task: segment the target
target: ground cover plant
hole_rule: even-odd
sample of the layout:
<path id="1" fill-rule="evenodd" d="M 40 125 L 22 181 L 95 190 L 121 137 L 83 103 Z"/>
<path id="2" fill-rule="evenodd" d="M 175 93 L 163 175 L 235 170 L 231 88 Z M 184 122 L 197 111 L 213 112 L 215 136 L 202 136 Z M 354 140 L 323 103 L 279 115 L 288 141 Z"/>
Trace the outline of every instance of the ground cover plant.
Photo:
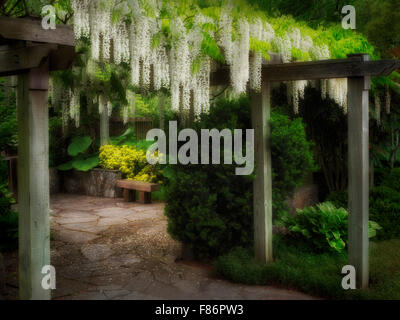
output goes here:
<path id="1" fill-rule="evenodd" d="M 370 255 L 370 287 L 366 290 L 343 290 L 341 283 L 343 276 L 341 272 L 343 266 L 347 264 L 347 253 L 317 253 L 310 251 L 310 247 L 286 242 L 282 236 L 275 236 L 273 240 L 275 261 L 269 265 L 259 264 L 254 261 L 252 249 L 236 248 L 229 253 L 218 258 L 214 264 L 216 272 L 228 279 L 237 282 L 255 285 L 276 285 L 286 288 L 297 289 L 314 296 L 332 299 L 400 299 L 400 240 L 393 240 L 378 242 L 371 242 Z"/>

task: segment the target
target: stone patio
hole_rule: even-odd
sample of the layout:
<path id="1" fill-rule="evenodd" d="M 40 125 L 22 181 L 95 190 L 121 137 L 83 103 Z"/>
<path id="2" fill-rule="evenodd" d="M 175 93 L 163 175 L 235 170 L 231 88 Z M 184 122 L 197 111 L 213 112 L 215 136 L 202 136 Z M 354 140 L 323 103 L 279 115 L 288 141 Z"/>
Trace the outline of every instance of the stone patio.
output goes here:
<path id="1" fill-rule="evenodd" d="M 52 299 L 125 299 L 266 299 L 314 299 L 309 296 L 298 292 L 265 286 L 249 286 L 236 284 L 220 279 L 213 274 L 211 266 L 187 261 L 179 261 L 181 245 L 170 238 L 166 231 L 167 222 L 163 214 L 164 204 L 155 202 L 147 205 L 124 202 L 120 199 L 100 198 L 67 194 L 57 194 L 51 198 L 52 215 L 51 222 L 52 237 L 51 246 L 51 260 L 56 269 L 57 289 L 52 292 Z M 16 273 L 14 270 L 15 277 L 8 276 L 9 287 L 17 291 Z M 8 270 L 13 269 L 8 261 Z"/>

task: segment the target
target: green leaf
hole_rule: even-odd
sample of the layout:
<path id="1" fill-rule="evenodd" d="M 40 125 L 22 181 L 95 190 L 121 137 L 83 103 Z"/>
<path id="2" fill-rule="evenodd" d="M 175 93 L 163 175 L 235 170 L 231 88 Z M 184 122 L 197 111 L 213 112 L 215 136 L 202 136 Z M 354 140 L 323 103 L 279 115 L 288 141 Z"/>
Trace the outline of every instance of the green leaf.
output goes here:
<path id="1" fill-rule="evenodd" d="M 77 155 L 86 151 L 92 143 L 92 140 L 90 136 L 80 136 L 74 138 L 68 148 L 68 154 L 71 156 L 77 156 Z"/>
<path id="2" fill-rule="evenodd" d="M 67 171 L 73 169 L 73 164 L 72 166 L 73 161 L 71 161 L 73 160 L 69 161 L 65 163 L 58 166 L 57 169 L 63 171 Z"/>
<path id="3" fill-rule="evenodd" d="M 72 164 L 73 168 L 79 171 L 88 171 L 96 167 L 99 163 L 99 159 L 97 155 L 95 156 L 93 156 L 86 159 L 81 159 L 73 160 Z"/>

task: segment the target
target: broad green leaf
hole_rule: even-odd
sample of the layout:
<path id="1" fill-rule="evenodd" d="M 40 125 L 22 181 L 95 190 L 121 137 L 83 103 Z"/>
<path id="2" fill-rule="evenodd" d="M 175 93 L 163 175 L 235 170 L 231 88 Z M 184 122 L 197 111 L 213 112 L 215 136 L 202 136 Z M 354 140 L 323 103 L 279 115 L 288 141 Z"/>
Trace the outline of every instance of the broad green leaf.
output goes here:
<path id="1" fill-rule="evenodd" d="M 69 161 L 65 163 L 58 166 L 57 169 L 63 171 L 67 171 L 73 169 L 73 167 L 72 162 L 74 161 Z"/>
<path id="2" fill-rule="evenodd" d="M 74 160 L 72 164 L 73 168 L 79 171 L 88 171 L 96 167 L 99 163 L 99 159 L 97 155 L 95 156 L 93 156 L 86 159 L 80 159 Z"/>
<path id="3" fill-rule="evenodd" d="M 80 136 L 74 138 L 68 148 L 68 154 L 71 156 L 76 156 L 79 154 L 84 152 L 88 149 L 92 142 L 92 140 L 90 136 Z"/>

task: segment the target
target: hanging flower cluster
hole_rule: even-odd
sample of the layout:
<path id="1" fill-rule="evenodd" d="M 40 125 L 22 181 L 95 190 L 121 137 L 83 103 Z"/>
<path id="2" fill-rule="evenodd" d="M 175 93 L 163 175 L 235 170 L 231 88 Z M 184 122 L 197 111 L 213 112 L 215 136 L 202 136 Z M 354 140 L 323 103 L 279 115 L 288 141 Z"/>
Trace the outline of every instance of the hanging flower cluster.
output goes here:
<path id="1" fill-rule="evenodd" d="M 90 36 L 90 23 L 89 6 L 91 1 L 89 0 L 73 0 L 71 3 L 72 8 L 74 11 L 74 30 L 75 38 L 88 37 Z"/>
<path id="2" fill-rule="evenodd" d="M 95 74 L 96 61 L 130 64 L 131 85 L 136 88 L 159 90 L 165 88 L 171 90 L 171 101 L 173 110 L 188 114 L 192 107 L 196 116 L 209 110 L 210 75 L 214 60 L 224 61 L 230 68 L 230 80 L 233 93 L 237 95 L 246 92 L 249 84 L 250 89 L 257 91 L 261 90 L 262 67 L 266 51 L 270 49 L 280 54 L 284 63 L 296 60 L 323 60 L 332 57 L 328 46 L 315 44 L 310 36 L 305 34 L 299 28 L 291 28 L 286 31 L 275 29 L 263 18 L 255 15 L 250 18 L 240 14 L 229 3 L 216 11 L 191 8 L 192 12 L 188 16 L 175 2 L 156 0 L 123 0 L 119 1 L 107 0 L 72 0 L 74 12 L 74 32 L 77 39 L 84 37 L 89 38 L 91 44 L 90 57 L 85 71 L 89 78 Z M 330 96 L 346 111 L 347 82 L 341 78 L 332 80 L 321 80 L 320 85 L 322 98 Z M 295 81 L 289 85 L 288 96 L 297 114 L 299 99 L 303 97 L 305 88 L 310 82 L 304 81 Z M 100 97 L 99 112 L 112 111 L 112 104 Z M 124 121 L 128 119 L 134 109 L 130 101 L 123 109 Z M 70 112 L 78 124 L 76 110 Z M 128 101 L 135 100 L 128 92 Z M 119 19 L 115 18 L 116 9 L 119 13 Z"/>
<path id="3" fill-rule="evenodd" d="M 329 79 L 327 83 L 328 87 L 327 89 L 328 91 L 329 96 L 341 107 L 342 107 L 344 114 L 347 114 L 347 78 L 342 78 L 344 79 Z"/>

